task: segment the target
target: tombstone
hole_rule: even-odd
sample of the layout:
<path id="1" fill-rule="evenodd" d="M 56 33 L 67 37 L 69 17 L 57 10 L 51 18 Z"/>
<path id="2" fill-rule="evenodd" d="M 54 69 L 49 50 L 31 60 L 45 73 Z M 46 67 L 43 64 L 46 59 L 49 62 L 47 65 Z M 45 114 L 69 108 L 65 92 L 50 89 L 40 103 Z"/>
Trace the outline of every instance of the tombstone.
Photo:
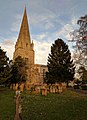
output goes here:
<path id="1" fill-rule="evenodd" d="M 60 87 L 59 83 L 56 83 L 55 86 L 55 93 L 59 93 L 59 85 Z"/>
<path id="2" fill-rule="evenodd" d="M 31 84 L 30 83 L 26 83 L 25 88 L 27 89 L 25 90 L 30 90 L 31 88 Z"/>
<path id="3" fill-rule="evenodd" d="M 41 89 L 41 94 L 44 96 L 48 95 L 47 94 L 47 84 L 42 84 Z"/>
<path id="4" fill-rule="evenodd" d="M 63 89 L 62 88 L 62 84 L 60 82 L 59 87 L 59 93 L 62 93 Z"/>
<path id="5" fill-rule="evenodd" d="M 59 89 L 57 84 L 55 88 L 55 93 L 59 93 Z"/>
<path id="6" fill-rule="evenodd" d="M 26 90 L 29 90 L 29 84 L 26 84 Z"/>
<path id="7" fill-rule="evenodd" d="M 41 90 L 39 85 L 37 88 L 38 93 L 40 94 Z"/>
<path id="8" fill-rule="evenodd" d="M 16 83 L 15 88 L 16 91 L 18 88 L 18 83 Z"/>
<path id="9" fill-rule="evenodd" d="M 24 89 L 24 85 L 25 85 L 23 82 L 20 86 L 20 90 L 22 93 Z"/>
<path id="10" fill-rule="evenodd" d="M 25 85 L 25 89 L 28 90 L 29 90 L 29 82 L 26 81 Z"/>
<path id="11" fill-rule="evenodd" d="M 53 85 L 52 93 L 55 93 L 56 89 L 55 91 L 55 85 Z"/>
<path id="12" fill-rule="evenodd" d="M 44 83 L 43 86 L 47 87 L 47 85 L 48 84 Z"/>
<path id="13" fill-rule="evenodd" d="M 47 93 L 50 93 L 50 88 L 49 87 L 51 86 L 47 86 Z"/>
<path id="14" fill-rule="evenodd" d="M 50 93 L 53 93 L 53 88 L 51 84 L 50 89 Z"/>
<path id="15" fill-rule="evenodd" d="M 13 85 L 11 83 L 10 88 L 11 89 L 13 89 Z"/>
<path id="16" fill-rule="evenodd" d="M 43 86 L 41 90 L 42 90 L 42 94 L 43 96 L 47 96 L 47 90 L 45 86 Z"/>
<path id="17" fill-rule="evenodd" d="M 13 84 L 13 90 L 15 90 L 15 84 Z"/>
<path id="18" fill-rule="evenodd" d="M 16 98 L 19 97 L 20 97 L 20 90 L 16 90 Z"/>
<path id="19" fill-rule="evenodd" d="M 35 85 L 35 89 L 34 93 L 36 94 L 40 94 L 41 90 L 40 91 L 40 86 L 39 85 Z"/>
<path id="20" fill-rule="evenodd" d="M 66 83 L 62 83 L 62 88 L 64 92 L 66 89 L 66 85 L 67 87 Z"/>

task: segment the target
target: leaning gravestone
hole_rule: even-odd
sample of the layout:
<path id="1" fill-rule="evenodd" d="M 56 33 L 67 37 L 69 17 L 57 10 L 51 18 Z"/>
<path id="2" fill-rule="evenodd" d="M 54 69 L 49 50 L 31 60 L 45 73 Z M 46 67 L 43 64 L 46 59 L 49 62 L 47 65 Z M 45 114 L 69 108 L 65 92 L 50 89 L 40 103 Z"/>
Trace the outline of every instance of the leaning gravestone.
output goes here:
<path id="1" fill-rule="evenodd" d="M 21 101 L 20 90 L 16 90 L 16 111 L 15 115 L 14 120 L 22 120 L 21 115 L 22 109 L 21 105 Z"/>

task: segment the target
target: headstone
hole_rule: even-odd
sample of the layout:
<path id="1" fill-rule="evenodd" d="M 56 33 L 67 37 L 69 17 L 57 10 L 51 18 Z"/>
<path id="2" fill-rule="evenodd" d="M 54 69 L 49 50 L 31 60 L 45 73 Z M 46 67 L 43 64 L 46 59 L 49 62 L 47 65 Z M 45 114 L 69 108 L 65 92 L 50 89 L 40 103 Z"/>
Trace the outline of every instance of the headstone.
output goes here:
<path id="1" fill-rule="evenodd" d="M 50 93 L 50 89 L 48 85 L 47 88 L 47 93 Z"/>
<path id="2" fill-rule="evenodd" d="M 23 82 L 20 86 L 20 91 L 23 92 L 24 88 L 24 84 Z"/>
<path id="3" fill-rule="evenodd" d="M 57 82 L 55 85 L 55 93 L 59 93 L 59 84 Z"/>
<path id="4" fill-rule="evenodd" d="M 18 83 L 16 83 L 15 90 L 19 89 L 18 88 Z"/>
<path id="5" fill-rule="evenodd" d="M 13 85 L 11 83 L 10 88 L 11 89 L 13 89 Z"/>
<path id="6" fill-rule="evenodd" d="M 60 82 L 59 87 L 59 93 L 62 93 L 62 84 Z"/>
<path id="7" fill-rule="evenodd" d="M 40 91 L 40 86 L 39 85 L 35 85 L 35 92 L 33 93 L 38 94 L 40 94 L 41 90 Z"/>
<path id="8" fill-rule="evenodd" d="M 67 87 L 65 86 L 67 86 L 66 83 L 62 83 L 62 87 L 63 91 L 65 91 Z"/>
<path id="9" fill-rule="evenodd" d="M 20 95 L 20 90 L 16 90 L 16 97 L 19 97 Z"/>
<path id="10" fill-rule="evenodd" d="M 51 84 L 50 89 L 50 93 L 53 93 L 53 88 Z"/>
<path id="11" fill-rule="evenodd" d="M 47 96 L 47 88 L 43 86 L 42 89 L 42 94 L 43 96 Z"/>
<path id="12" fill-rule="evenodd" d="M 13 84 L 13 90 L 15 90 L 15 84 Z"/>
<path id="13" fill-rule="evenodd" d="M 55 87 L 57 86 L 53 85 L 53 91 L 51 92 L 55 93 L 56 89 Z"/>

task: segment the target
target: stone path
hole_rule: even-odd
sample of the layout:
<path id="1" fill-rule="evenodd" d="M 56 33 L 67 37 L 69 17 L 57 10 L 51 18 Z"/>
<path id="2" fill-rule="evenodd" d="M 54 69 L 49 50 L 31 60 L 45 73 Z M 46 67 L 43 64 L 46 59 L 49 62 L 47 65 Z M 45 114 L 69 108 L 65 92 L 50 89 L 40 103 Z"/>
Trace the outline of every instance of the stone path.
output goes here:
<path id="1" fill-rule="evenodd" d="M 21 96 L 19 95 L 17 96 L 16 97 L 16 112 L 14 118 L 14 120 L 22 120 L 21 114 L 22 110 L 21 105 Z"/>

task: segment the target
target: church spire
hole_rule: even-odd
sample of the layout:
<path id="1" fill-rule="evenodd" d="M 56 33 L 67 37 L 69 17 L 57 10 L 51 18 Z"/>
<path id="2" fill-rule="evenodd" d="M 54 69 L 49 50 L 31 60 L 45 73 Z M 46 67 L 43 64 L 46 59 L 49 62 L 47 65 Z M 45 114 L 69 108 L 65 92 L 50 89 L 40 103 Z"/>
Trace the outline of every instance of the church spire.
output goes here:
<path id="1" fill-rule="evenodd" d="M 18 40 L 18 45 L 20 43 L 21 46 L 19 46 L 25 48 L 30 49 L 31 47 L 31 42 L 29 30 L 28 21 L 27 17 L 26 6 L 25 7 L 24 13 L 21 26 L 18 38 L 17 42 Z"/>

